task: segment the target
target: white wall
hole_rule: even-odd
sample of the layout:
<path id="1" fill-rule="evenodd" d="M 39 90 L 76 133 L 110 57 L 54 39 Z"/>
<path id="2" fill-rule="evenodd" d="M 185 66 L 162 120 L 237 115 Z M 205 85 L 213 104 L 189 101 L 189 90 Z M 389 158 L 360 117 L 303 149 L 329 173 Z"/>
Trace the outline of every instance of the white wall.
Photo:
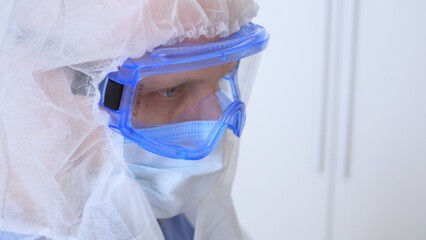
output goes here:
<path id="1" fill-rule="evenodd" d="M 312 154 L 315 149 L 315 132 L 318 118 L 316 114 L 319 84 L 323 78 L 326 17 L 324 13 L 327 7 L 324 1 L 311 0 L 291 1 L 275 1 L 259 0 L 260 12 L 255 22 L 264 26 L 271 35 L 269 47 L 264 52 L 248 110 L 248 118 L 242 140 L 239 163 L 233 191 L 233 196 L 241 224 L 254 239 L 282 239 L 286 236 L 294 236 L 303 231 L 306 224 L 316 229 L 311 234 L 300 236 L 300 239 L 325 233 L 324 223 L 325 213 L 323 207 L 326 203 L 326 179 L 321 176 L 317 160 Z M 303 201 L 299 206 L 297 198 Z"/>
<path id="2" fill-rule="evenodd" d="M 329 240 L 421 240 L 426 239 L 426 102 L 426 2 L 421 0 L 364 1 L 360 0 L 325 0 L 273 1 L 259 0 L 260 11 L 256 21 L 265 27 L 271 35 L 270 45 L 263 55 L 248 111 L 248 119 L 243 137 L 238 168 L 233 191 L 233 196 L 241 224 L 254 239 Z"/>

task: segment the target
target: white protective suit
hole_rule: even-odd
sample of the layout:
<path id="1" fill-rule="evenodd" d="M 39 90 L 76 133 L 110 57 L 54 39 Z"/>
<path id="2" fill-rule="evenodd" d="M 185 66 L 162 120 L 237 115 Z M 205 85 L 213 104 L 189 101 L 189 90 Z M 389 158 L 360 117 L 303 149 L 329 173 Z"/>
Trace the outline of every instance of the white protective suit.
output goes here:
<path id="1" fill-rule="evenodd" d="M 181 41 L 185 38 L 227 36 L 249 22 L 257 14 L 257 5 L 250 0 L 141 0 L 129 1 L 107 0 L 59 0 L 17 1 L 5 0 L 0 9 L 0 198 L 0 231 L 44 236 L 50 239 L 164 239 L 145 194 L 130 173 L 123 156 L 123 137 L 108 128 L 108 114 L 98 107 L 100 95 L 98 85 L 108 72 L 114 71 L 127 57 L 138 57 L 157 46 Z M 241 239 L 242 235 L 234 210 L 230 195 L 238 151 L 238 139 L 229 133 L 225 143 L 226 169 L 212 190 L 199 202 L 195 203 L 184 213 L 195 228 L 195 239 Z M 252 82 L 248 82 L 241 86 L 243 100 L 247 102 Z"/>

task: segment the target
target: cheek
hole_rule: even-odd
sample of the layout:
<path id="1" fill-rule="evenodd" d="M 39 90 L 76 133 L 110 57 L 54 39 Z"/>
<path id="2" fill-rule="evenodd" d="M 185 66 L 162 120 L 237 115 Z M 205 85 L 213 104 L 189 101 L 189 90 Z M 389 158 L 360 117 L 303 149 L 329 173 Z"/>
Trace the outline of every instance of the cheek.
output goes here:
<path id="1" fill-rule="evenodd" d="M 187 84 L 172 97 L 168 98 L 162 97 L 156 93 L 152 93 L 141 97 L 136 96 L 134 100 L 132 119 L 133 127 L 140 128 L 147 124 L 165 124 L 173 122 L 179 122 L 199 120 L 215 120 L 219 118 L 221 114 L 221 108 L 215 94 L 218 88 L 218 81 L 210 81 L 206 82 L 195 82 L 191 84 Z"/>
<path id="2" fill-rule="evenodd" d="M 217 99 L 216 94 L 212 93 L 211 94 L 205 97 L 189 108 L 187 112 L 180 117 L 178 122 L 182 122 L 200 120 L 218 120 L 222 113 L 222 109 Z"/>

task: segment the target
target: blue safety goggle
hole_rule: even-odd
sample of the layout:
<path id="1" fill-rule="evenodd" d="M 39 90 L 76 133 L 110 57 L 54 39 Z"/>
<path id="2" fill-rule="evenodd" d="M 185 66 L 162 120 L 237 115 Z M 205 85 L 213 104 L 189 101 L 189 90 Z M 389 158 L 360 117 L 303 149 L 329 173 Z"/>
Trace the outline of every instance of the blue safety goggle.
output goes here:
<path id="1" fill-rule="evenodd" d="M 116 131 L 146 150 L 169 158 L 195 160 L 203 158 L 211 152 L 227 129 L 232 130 L 235 135 L 240 136 L 245 122 L 245 105 L 240 98 L 238 72 L 240 60 L 258 53 L 267 47 L 269 36 L 261 26 L 250 23 L 228 37 L 220 39 L 214 42 L 196 41 L 184 42 L 173 46 L 161 47 L 139 58 L 129 58 L 119 67 L 118 71 L 109 73 L 100 85 L 101 95 L 100 106 L 108 111 L 110 115 L 109 126 Z"/>

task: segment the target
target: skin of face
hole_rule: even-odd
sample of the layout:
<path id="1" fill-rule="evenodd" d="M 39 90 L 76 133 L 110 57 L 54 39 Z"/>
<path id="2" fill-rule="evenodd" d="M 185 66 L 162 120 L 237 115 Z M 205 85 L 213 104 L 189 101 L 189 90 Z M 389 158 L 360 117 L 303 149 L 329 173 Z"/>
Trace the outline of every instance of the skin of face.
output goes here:
<path id="1" fill-rule="evenodd" d="M 132 122 L 135 127 L 143 127 L 143 125 L 155 125 L 196 120 L 215 120 L 220 117 L 222 109 L 216 98 L 215 94 L 219 87 L 219 81 L 234 68 L 235 62 L 223 64 L 211 67 L 160 75 L 149 76 L 142 79 L 138 85 L 133 103 L 133 107 Z"/>

